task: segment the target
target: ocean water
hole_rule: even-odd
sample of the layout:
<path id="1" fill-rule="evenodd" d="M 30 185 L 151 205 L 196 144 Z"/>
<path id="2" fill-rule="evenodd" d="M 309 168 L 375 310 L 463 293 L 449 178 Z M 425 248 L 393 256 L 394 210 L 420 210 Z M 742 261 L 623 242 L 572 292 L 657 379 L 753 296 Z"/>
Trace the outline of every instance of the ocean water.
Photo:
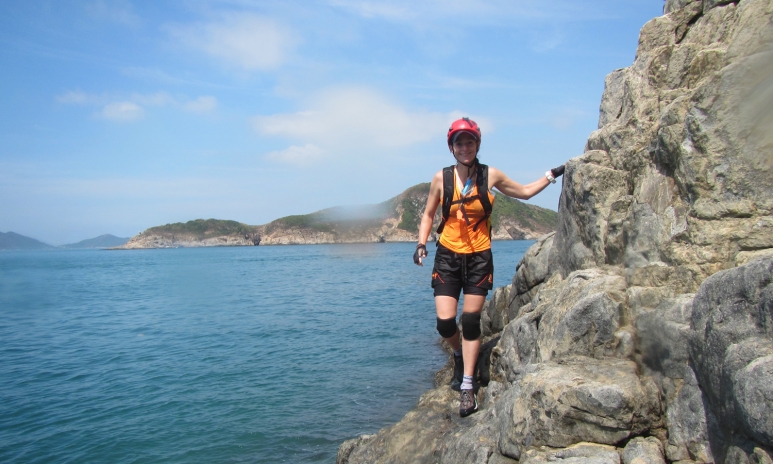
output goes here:
<path id="1" fill-rule="evenodd" d="M 431 266 L 417 267 L 412 262 L 413 244 L 371 244 L 115 251 L 83 250 L 0 252 L 0 462 L 39 463 L 177 463 L 204 462 L 293 463 L 334 462 L 339 443 L 362 433 L 372 433 L 397 421 L 415 405 L 421 393 L 432 387 L 432 376 L 447 360 L 438 343 L 430 280 Z M 533 241 L 494 242 L 495 286 L 508 285 L 520 258 Z"/>

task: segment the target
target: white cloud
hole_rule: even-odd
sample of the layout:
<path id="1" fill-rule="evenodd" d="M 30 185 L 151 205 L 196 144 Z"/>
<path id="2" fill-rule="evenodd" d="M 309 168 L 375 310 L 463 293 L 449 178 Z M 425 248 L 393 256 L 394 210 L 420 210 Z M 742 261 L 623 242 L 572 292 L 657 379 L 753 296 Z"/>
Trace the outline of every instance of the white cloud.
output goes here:
<path id="1" fill-rule="evenodd" d="M 213 111 L 217 106 L 218 103 L 216 98 L 212 96 L 201 96 L 194 100 L 190 101 L 184 104 L 183 107 L 186 111 L 194 113 L 205 113 Z"/>
<path id="2" fill-rule="evenodd" d="M 298 166 L 308 166 L 313 164 L 320 160 L 324 157 L 325 151 L 313 144 L 307 144 L 303 146 L 291 146 L 284 150 L 271 152 L 265 155 L 266 159 L 282 163 L 290 164 Z"/>
<path id="3" fill-rule="evenodd" d="M 221 15 L 219 20 L 205 24 L 182 26 L 169 26 L 168 30 L 172 36 L 187 46 L 201 50 L 230 64 L 249 70 L 271 70 L 281 66 L 300 40 L 291 30 L 274 20 L 250 13 L 230 13 Z"/>
<path id="4" fill-rule="evenodd" d="M 338 146 L 384 148 L 402 147 L 429 140 L 433 137 L 444 132 L 453 116 L 437 112 L 409 111 L 397 105 L 385 97 L 365 88 L 338 88 L 325 91 L 312 100 L 309 109 L 301 112 L 254 117 L 253 121 L 255 128 L 263 134 L 319 142 L 329 145 L 333 144 Z"/>
<path id="5" fill-rule="evenodd" d="M 451 122 L 465 115 L 459 112 L 445 113 L 406 109 L 385 96 L 366 88 L 358 87 L 328 89 L 309 101 L 308 109 L 297 112 L 254 117 L 252 121 L 255 129 L 263 135 L 281 137 L 297 143 L 287 149 L 266 155 L 268 159 L 299 165 L 307 165 L 316 160 L 334 155 L 337 160 L 381 157 L 406 150 L 421 143 L 443 138 Z M 491 130 L 491 124 L 482 120 L 478 121 L 484 124 Z"/>
<path id="6" fill-rule="evenodd" d="M 101 116 L 106 119 L 119 122 L 129 122 L 137 120 L 144 116 L 144 109 L 135 103 L 125 101 L 123 102 L 116 102 L 108 104 L 102 109 Z"/>

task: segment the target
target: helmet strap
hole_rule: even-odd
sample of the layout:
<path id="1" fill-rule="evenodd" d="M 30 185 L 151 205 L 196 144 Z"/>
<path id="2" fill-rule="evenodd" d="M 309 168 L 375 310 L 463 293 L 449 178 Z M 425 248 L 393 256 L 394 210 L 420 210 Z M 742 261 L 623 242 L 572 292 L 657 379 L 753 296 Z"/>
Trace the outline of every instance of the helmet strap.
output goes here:
<path id="1" fill-rule="evenodd" d="M 478 160 L 477 155 L 470 164 L 467 164 L 462 162 L 457 159 L 457 170 L 458 168 L 459 163 L 467 168 L 467 177 L 470 177 L 472 172 L 472 168 L 478 163 Z"/>

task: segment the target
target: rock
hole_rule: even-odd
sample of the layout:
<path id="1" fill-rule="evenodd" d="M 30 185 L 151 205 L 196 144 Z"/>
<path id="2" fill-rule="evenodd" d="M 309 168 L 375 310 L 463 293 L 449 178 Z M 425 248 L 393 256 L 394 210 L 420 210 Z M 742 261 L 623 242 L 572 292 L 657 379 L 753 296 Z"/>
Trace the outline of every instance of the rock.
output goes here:
<path id="1" fill-rule="evenodd" d="M 673 379 L 681 379 L 688 366 L 689 357 L 687 341 L 690 333 L 690 320 L 692 309 L 693 294 L 684 294 L 674 298 L 666 300 L 653 310 L 634 315 L 638 343 L 637 350 L 641 364 L 656 372 Z"/>
<path id="2" fill-rule="evenodd" d="M 690 355 L 700 384 L 714 413 L 723 418 L 720 423 L 727 436 L 742 432 L 762 445 L 769 447 L 773 445 L 773 336 L 773 258 L 762 258 L 740 267 L 718 273 L 706 280 L 701 286 L 694 299 L 689 344 Z"/>
<path id="3" fill-rule="evenodd" d="M 579 355 L 599 358 L 614 356 L 617 348 L 615 334 L 618 330 L 622 304 L 625 299 L 625 281 L 622 277 L 600 273 L 596 270 L 588 270 L 574 272 L 565 280 L 556 298 L 542 304 L 547 308 L 536 309 L 544 314 L 541 320 L 537 342 L 540 360 L 544 362 L 569 355 Z"/>
<path id="4" fill-rule="evenodd" d="M 510 299 L 511 285 L 495 289 L 490 299 L 484 305 L 482 309 L 481 322 L 481 329 L 484 337 L 492 335 L 501 332 L 505 326 L 509 322 L 508 303 Z"/>
<path id="5" fill-rule="evenodd" d="M 550 233 L 539 238 L 527 251 L 517 266 L 508 303 L 508 310 L 511 315 L 517 311 L 523 305 L 531 301 L 539 286 L 548 279 L 548 261 L 552 244 L 554 233 Z"/>
<path id="6" fill-rule="evenodd" d="M 581 464 L 620 464 L 620 455 L 614 447 L 592 443 L 579 443 L 566 448 L 557 450 L 531 450 L 524 454 L 520 462 L 522 464 L 534 464 L 552 462 L 564 464 L 574 463 Z"/>
<path id="7" fill-rule="evenodd" d="M 353 450 L 358 448 L 366 444 L 372 440 L 376 435 L 369 435 L 365 434 L 353 439 L 347 440 L 340 446 L 338 451 L 337 456 L 336 462 L 340 464 L 346 464 L 350 462 L 349 458 Z"/>
<path id="8" fill-rule="evenodd" d="M 717 425 L 716 420 L 709 410 L 705 407 L 706 400 L 691 367 L 687 365 L 682 379 L 675 381 L 668 379 L 664 379 L 664 384 L 666 407 L 666 423 L 668 431 L 668 440 L 665 447 L 666 456 L 671 461 L 690 460 L 698 462 L 714 462 L 713 454 L 709 442 L 709 428 L 716 430 Z M 718 435 L 716 431 L 712 435 Z"/>
<path id="9" fill-rule="evenodd" d="M 362 436 L 346 442 L 339 449 L 337 464 L 369 463 L 415 463 L 432 462 L 434 454 L 444 435 L 458 428 L 460 420 L 458 416 L 458 394 L 446 386 L 432 390 L 422 395 L 416 408 L 408 413 L 399 423 L 381 430 L 375 435 Z"/>
<path id="10" fill-rule="evenodd" d="M 500 429 L 500 453 L 516 459 L 529 448 L 544 446 L 558 448 L 565 447 L 584 441 L 613 445 L 649 430 L 660 413 L 659 398 L 654 386 L 641 383 L 634 363 L 620 360 L 601 361 L 589 358 L 576 358 L 559 364 L 541 363 L 535 372 L 524 375 L 518 388 L 518 393 L 513 400 L 512 411 L 504 428 Z M 504 401 L 505 396 L 496 403 Z"/>
<path id="11" fill-rule="evenodd" d="M 553 240 L 552 248 L 549 259 L 549 273 L 558 272 L 564 277 L 576 270 L 585 269 L 606 264 L 605 244 L 608 230 L 607 221 L 618 198 L 629 194 L 629 173 L 625 171 L 584 162 L 574 159 L 566 163 L 566 172 L 561 196 L 559 202 L 559 225 Z"/>
<path id="12" fill-rule="evenodd" d="M 564 280 L 557 275 L 544 284 L 540 291 L 540 298 L 534 300 L 531 306 L 522 308 L 519 313 L 520 317 L 506 327 L 492 353 L 493 378 L 506 382 L 513 382 L 522 371 L 524 364 L 549 361 L 553 359 L 579 355 L 599 358 L 618 355 L 618 334 L 621 306 L 625 299 L 625 281 L 622 277 L 598 270 L 587 270 L 574 272 Z"/>
<path id="13" fill-rule="evenodd" d="M 623 450 L 622 455 L 623 464 L 665 464 L 663 445 L 657 438 L 651 437 L 636 437 L 628 442 Z"/>

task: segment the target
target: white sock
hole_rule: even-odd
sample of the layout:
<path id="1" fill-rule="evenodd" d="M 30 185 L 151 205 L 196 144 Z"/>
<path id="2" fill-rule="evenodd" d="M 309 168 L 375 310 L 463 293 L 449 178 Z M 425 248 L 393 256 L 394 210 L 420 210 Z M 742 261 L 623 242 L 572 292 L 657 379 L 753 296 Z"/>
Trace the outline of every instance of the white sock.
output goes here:
<path id="1" fill-rule="evenodd" d="M 462 383 L 460 389 L 463 390 L 472 390 L 473 388 L 472 380 L 472 376 L 469 376 L 465 375 L 464 374 Z"/>
<path id="2" fill-rule="evenodd" d="M 462 350 L 460 347 L 460 349 L 453 351 L 454 356 L 457 357 L 462 356 Z"/>

